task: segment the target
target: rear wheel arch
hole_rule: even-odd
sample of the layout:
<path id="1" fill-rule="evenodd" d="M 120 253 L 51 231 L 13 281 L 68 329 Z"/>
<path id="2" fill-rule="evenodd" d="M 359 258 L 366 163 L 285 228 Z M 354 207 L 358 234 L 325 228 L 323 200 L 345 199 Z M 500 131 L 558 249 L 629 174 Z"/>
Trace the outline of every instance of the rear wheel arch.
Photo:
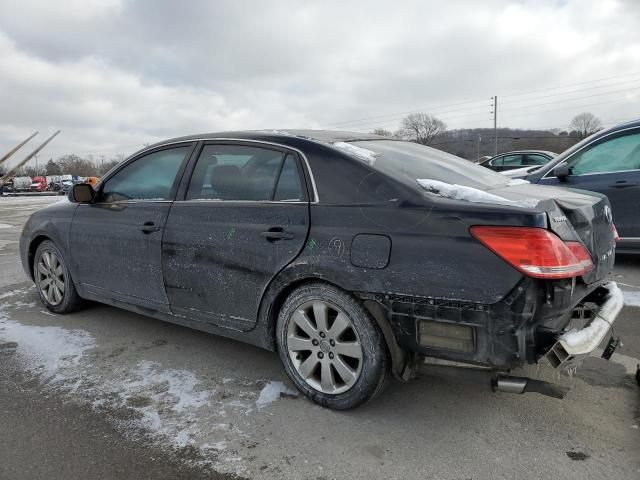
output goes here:
<path id="1" fill-rule="evenodd" d="M 371 318 L 378 326 L 382 332 L 385 343 L 385 347 L 391 360 L 391 371 L 395 377 L 401 379 L 408 357 L 407 352 L 398 345 L 387 317 L 382 308 L 377 302 L 368 300 L 363 300 L 338 284 L 319 277 L 303 277 L 295 280 L 285 285 L 279 290 L 270 303 L 266 320 L 266 330 L 269 336 L 268 342 L 272 350 L 277 350 L 276 343 L 276 328 L 279 313 L 284 303 L 291 293 L 300 287 L 311 284 L 324 284 L 338 289 L 350 296 L 357 302 L 361 304 L 368 313 Z"/>

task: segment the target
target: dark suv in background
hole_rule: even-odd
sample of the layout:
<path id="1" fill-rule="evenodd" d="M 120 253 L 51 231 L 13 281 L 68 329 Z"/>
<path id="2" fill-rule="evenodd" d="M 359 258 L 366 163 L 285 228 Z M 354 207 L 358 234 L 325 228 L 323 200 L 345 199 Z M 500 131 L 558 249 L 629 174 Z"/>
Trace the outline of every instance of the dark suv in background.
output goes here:
<path id="1" fill-rule="evenodd" d="M 525 169 L 507 173 L 511 178 L 523 178 L 533 183 L 568 187 L 596 192 L 606 195 L 610 202 L 614 222 L 620 236 L 617 249 L 624 253 L 640 253 L 640 215 L 637 209 L 640 207 L 640 120 L 635 120 L 596 133 L 562 153 L 549 163 L 540 168 Z"/>

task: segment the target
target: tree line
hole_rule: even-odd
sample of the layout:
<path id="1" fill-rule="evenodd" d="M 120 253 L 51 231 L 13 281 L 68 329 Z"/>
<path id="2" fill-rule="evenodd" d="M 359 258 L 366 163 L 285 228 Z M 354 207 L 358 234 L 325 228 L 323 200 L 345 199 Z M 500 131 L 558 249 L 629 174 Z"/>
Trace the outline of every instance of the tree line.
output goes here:
<path id="1" fill-rule="evenodd" d="M 395 131 L 383 129 L 375 129 L 372 133 L 384 136 L 402 139 L 433 147 L 469 160 L 494 155 L 497 136 L 497 147 L 498 153 L 515 150 L 529 149 L 546 150 L 559 153 L 602 128 L 602 123 L 597 117 L 587 111 L 573 118 L 566 129 L 541 130 L 500 128 L 495 131 L 491 128 L 473 128 L 448 130 L 445 122 L 427 113 L 413 113 L 405 117 L 401 122 L 400 128 Z M 69 153 L 56 159 L 51 158 L 45 164 L 24 166 L 14 176 L 62 175 L 68 174 L 86 177 L 91 176 L 101 177 L 126 157 L 121 153 L 108 159 L 103 156 L 96 158 L 91 155 L 84 157 Z M 0 166 L 0 176 L 5 173 Z"/>
<path id="2" fill-rule="evenodd" d="M 434 116 L 424 113 L 412 113 L 403 119 L 398 130 L 375 129 L 372 133 L 384 136 L 403 139 L 430 146 L 467 159 L 474 159 L 484 156 L 494 156 L 496 148 L 496 139 L 498 153 L 515 150 L 529 149 L 546 150 L 559 153 L 602 128 L 602 123 L 597 117 L 587 111 L 573 118 L 565 130 L 561 129 L 543 130 L 499 128 L 495 131 L 491 128 L 456 129 L 448 131 L 446 123 Z"/>
<path id="3" fill-rule="evenodd" d="M 86 157 L 81 157 L 74 154 L 60 156 L 56 159 L 51 158 L 44 164 L 24 166 L 15 173 L 14 176 L 29 176 L 29 177 L 67 174 L 85 177 L 93 176 L 99 178 L 125 158 L 121 153 L 108 159 L 101 157 L 98 159 L 90 155 Z"/>

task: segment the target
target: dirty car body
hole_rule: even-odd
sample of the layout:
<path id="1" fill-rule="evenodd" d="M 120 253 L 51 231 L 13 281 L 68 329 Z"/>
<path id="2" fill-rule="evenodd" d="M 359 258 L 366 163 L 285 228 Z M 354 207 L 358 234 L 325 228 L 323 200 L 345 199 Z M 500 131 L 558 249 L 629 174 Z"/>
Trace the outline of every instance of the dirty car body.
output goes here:
<path id="1" fill-rule="evenodd" d="M 615 236 L 606 196 L 519 182 L 429 147 L 372 135 L 321 131 L 252 131 L 189 136 L 158 143 L 135 154 L 102 178 L 90 202 L 61 202 L 32 214 L 21 236 L 21 258 L 28 275 L 38 281 L 36 252 L 40 243 L 50 239 L 64 256 L 78 296 L 276 350 L 278 315 L 290 294 L 306 285 L 326 284 L 353 298 L 380 332 L 391 370 L 397 378 L 409 379 L 417 362 L 427 357 L 485 366 L 497 371 L 543 360 L 570 328 L 582 332 L 594 315 L 575 315 L 588 304 L 593 312 L 620 292 L 613 286 L 602 286 L 614 263 Z M 532 267 L 531 273 L 505 259 L 515 247 L 508 244 L 514 233 L 519 237 L 542 232 L 560 248 L 568 244 L 582 252 L 582 267 Z M 169 186 L 145 191 L 139 183 L 163 183 L 143 166 L 157 161 L 156 172 L 170 170 Z M 608 327 L 595 333 L 599 343 L 608 333 Z"/>

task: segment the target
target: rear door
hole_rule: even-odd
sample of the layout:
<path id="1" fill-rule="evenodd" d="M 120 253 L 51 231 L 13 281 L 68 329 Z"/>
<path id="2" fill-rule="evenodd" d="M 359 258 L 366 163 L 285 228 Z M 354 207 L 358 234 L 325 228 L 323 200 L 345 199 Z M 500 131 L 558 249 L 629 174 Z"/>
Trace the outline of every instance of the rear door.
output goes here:
<path id="1" fill-rule="evenodd" d="M 561 182 L 557 178 L 550 176 L 544 178 L 538 183 L 565 186 L 603 193 L 609 198 L 613 215 L 613 220 L 620 236 L 624 238 L 640 238 L 640 216 L 637 209 L 640 204 L 640 129 L 633 129 L 603 138 L 579 151 L 566 160 L 570 173 L 565 182 Z M 553 175 L 553 169 L 548 175 Z"/>
<path id="2" fill-rule="evenodd" d="M 304 245 L 309 227 L 309 203 L 301 159 L 296 153 L 269 144 L 234 142 L 204 144 L 170 212 L 165 228 L 162 251 L 165 286 L 173 313 L 201 321 L 238 329 L 249 329 L 255 324 L 261 295 L 273 277 L 297 256 Z"/>
<path id="3" fill-rule="evenodd" d="M 79 204 L 73 219 L 70 238 L 71 249 L 77 280 L 85 290 L 98 296 L 158 310 L 168 312 L 168 302 L 164 288 L 161 267 L 161 243 L 163 228 L 183 170 L 194 145 L 189 143 L 160 149 L 144 154 L 129 162 L 104 181 L 98 191 L 97 201 L 90 204 Z"/>

